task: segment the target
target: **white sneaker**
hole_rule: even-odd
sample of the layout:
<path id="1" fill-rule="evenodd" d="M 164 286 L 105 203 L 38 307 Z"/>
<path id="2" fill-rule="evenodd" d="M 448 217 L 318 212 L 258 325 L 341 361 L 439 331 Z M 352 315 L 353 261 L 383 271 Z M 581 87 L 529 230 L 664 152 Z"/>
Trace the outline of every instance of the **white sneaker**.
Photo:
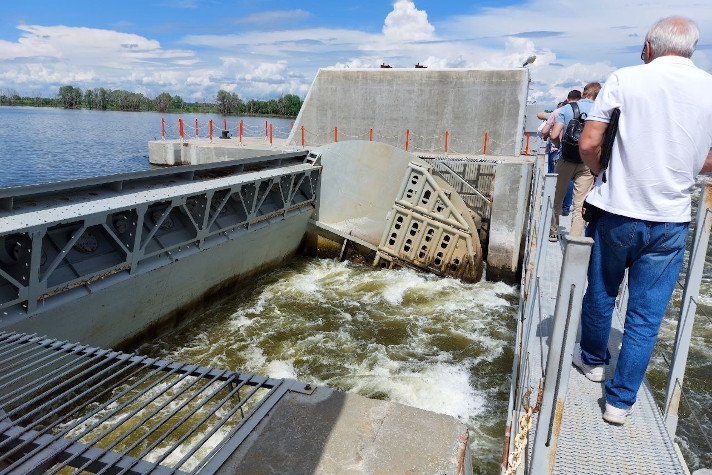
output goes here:
<path id="1" fill-rule="evenodd" d="M 603 415 L 603 419 L 608 422 L 614 424 L 621 425 L 625 423 L 626 419 L 632 412 L 633 408 L 624 409 L 617 408 L 606 402 L 605 411 Z"/>
<path id="2" fill-rule="evenodd" d="M 586 378 L 595 382 L 601 382 L 605 380 L 604 371 L 604 366 L 593 366 L 583 363 L 581 353 L 581 348 L 579 343 L 576 343 L 572 357 L 572 361 L 573 365 L 580 369 Z"/>

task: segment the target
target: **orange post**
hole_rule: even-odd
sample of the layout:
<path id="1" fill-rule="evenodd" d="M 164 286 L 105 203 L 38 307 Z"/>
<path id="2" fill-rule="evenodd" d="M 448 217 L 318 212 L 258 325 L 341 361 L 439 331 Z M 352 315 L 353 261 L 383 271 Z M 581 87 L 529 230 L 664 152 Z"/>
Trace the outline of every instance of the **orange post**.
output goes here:
<path id="1" fill-rule="evenodd" d="M 164 140 L 165 136 L 165 120 L 163 117 L 161 120 L 162 137 Z"/>
<path id="2" fill-rule="evenodd" d="M 373 141 L 373 130 L 374 129 L 370 128 L 369 135 L 369 141 Z"/>
<path id="3" fill-rule="evenodd" d="M 224 122 L 223 130 L 227 130 L 227 121 L 225 117 Z"/>
<path id="4" fill-rule="evenodd" d="M 213 123 L 212 118 L 209 122 L 209 138 L 212 142 L 213 136 Z"/>
<path id="5" fill-rule="evenodd" d="M 291 123 L 290 121 L 290 130 L 292 130 L 294 125 L 294 124 L 293 120 Z"/>
<path id="6" fill-rule="evenodd" d="M 240 143 L 242 143 L 243 131 L 243 120 L 241 120 L 239 124 L 239 139 Z"/>
<path id="7" fill-rule="evenodd" d="M 273 142 L 273 126 L 270 122 L 269 127 L 269 142 L 271 146 Z"/>
<path id="8" fill-rule="evenodd" d="M 483 154 L 486 155 L 487 151 L 487 150 L 488 132 L 485 132 L 484 137 L 484 143 L 483 150 Z"/>
<path id="9" fill-rule="evenodd" d="M 405 151 L 408 151 L 409 145 L 409 129 L 406 129 L 406 134 L 405 147 Z"/>
<path id="10" fill-rule="evenodd" d="M 301 146 L 304 147 L 305 143 L 305 130 L 304 126 L 301 126 Z"/>
<path id="11" fill-rule="evenodd" d="M 265 137 L 269 136 L 268 135 L 268 122 L 269 121 L 265 120 Z"/>
<path id="12" fill-rule="evenodd" d="M 444 149 L 445 153 L 448 153 L 448 149 L 449 133 L 447 130 L 445 133 L 445 144 Z"/>
<path id="13" fill-rule="evenodd" d="M 198 137 L 199 135 L 199 122 L 197 117 L 195 120 L 195 136 Z"/>
<path id="14" fill-rule="evenodd" d="M 338 142 L 338 128 L 336 125 L 334 128 L 334 142 Z"/>
<path id="15" fill-rule="evenodd" d="M 183 120 L 181 119 L 179 119 L 179 134 L 181 138 L 184 138 L 184 133 Z"/>
<path id="16" fill-rule="evenodd" d="M 525 151 L 525 155 L 529 155 L 529 147 L 530 133 L 527 133 L 526 136 L 526 142 Z"/>

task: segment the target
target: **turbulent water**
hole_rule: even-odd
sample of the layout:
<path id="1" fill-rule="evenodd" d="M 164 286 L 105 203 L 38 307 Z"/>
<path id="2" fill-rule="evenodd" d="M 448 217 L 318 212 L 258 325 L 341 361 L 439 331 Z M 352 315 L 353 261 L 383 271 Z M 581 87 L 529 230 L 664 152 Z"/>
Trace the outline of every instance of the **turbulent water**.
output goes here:
<path id="1" fill-rule="evenodd" d="M 378 270 L 347 262 L 299 258 L 290 265 L 270 273 L 215 306 L 197 322 L 140 348 L 139 353 L 213 366 L 232 368 L 278 377 L 289 377 L 375 398 L 384 399 L 454 416 L 470 427 L 475 473 L 496 473 L 501 455 L 510 379 L 518 294 L 512 287 L 499 283 L 466 284 L 458 280 L 439 278 L 410 270 Z"/>

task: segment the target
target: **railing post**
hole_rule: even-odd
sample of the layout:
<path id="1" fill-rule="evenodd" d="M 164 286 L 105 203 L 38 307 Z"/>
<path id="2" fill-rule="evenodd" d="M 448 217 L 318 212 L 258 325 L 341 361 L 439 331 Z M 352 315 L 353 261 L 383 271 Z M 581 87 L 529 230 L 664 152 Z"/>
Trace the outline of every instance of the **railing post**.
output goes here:
<path id="1" fill-rule="evenodd" d="M 445 131 L 445 138 L 444 151 L 447 155 L 448 152 L 449 131 Z"/>
<path id="2" fill-rule="evenodd" d="M 700 196 L 698 207 L 694 238 L 690 254 L 688 268 L 683 295 L 667 385 L 664 406 L 664 421 L 670 437 L 674 438 L 679 418 L 678 414 L 684 376 L 688 355 L 697 305 L 695 301 L 699 296 L 700 288 L 712 225 L 712 184 L 705 184 Z"/>
<path id="3" fill-rule="evenodd" d="M 301 146 L 304 147 L 305 143 L 305 128 L 302 124 L 301 129 Z"/>
<path id="4" fill-rule="evenodd" d="M 406 151 L 408 151 L 409 147 L 409 140 L 410 130 L 408 129 L 406 129 L 405 150 Z"/>
<path id="5" fill-rule="evenodd" d="M 161 118 L 161 125 L 162 135 L 162 139 L 165 139 L 165 119 L 163 118 Z"/>
<path id="6" fill-rule="evenodd" d="M 178 121 L 179 123 L 179 135 L 181 138 L 182 140 L 184 137 L 184 132 L 183 119 L 181 118 L 180 117 Z"/>
<path id="7" fill-rule="evenodd" d="M 243 120 L 240 120 L 239 125 L 239 140 L 240 144 L 242 144 L 243 134 Z"/>
<path id="8" fill-rule="evenodd" d="M 544 382 L 542 404 L 538 415 L 532 454 L 530 474 L 547 474 L 552 473 L 564 409 L 572 360 L 572 353 L 580 322 L 582 301 L 585 288 L 587 272 L 593 240 L 587 237 L 570 237 L 566 239 L 548 354 Z"/>
<path id="9" fill-rule="evenodd" d="M 488 132 L 485 132 L 484 136 L 483 151 L 483 155 L 486 155 L 487 153 L 487 152 Z"/>
<path id="10" fill-rule="evenodd" d="M 195 136 L 198 137 L 199 137 L 199 120 L 197 117 L 195 120 Z"/>

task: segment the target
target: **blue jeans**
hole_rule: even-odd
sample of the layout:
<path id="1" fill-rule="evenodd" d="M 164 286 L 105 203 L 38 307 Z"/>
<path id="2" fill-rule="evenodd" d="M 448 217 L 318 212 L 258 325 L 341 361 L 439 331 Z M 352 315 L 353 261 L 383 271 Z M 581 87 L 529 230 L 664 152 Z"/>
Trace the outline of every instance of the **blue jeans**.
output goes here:
<path id="1" fill-rule="evenodd" d="M 558 160 L 560 155 L 560 150 L 551 150 L 550 142 L 548 145 L 547 143 L 548 163 L 548 173 L 554 173 L 556 160 Z M 570 181 L 567 190 L 566 194 L 563 201 L 562 208 L 563 212 L 570 212 L 572 207 L 573 199 L 573 190 L 574 186 L 573 181 Z"/>
<path id="2" fill-rule="evenodd" d="M 581 345 L 583 362 L 590 365 L 608 364 L 610 357 L 607 347 L 616 297 L 627 267 L 629 296 L 621 349 L 613 378 L 605 383 L 606 402 L 617 408 L 626 409 L 632 407 L 645 374 L 657 337 L 659 328 L 682 265 L 689 223 L 670 223 L 643 221 L 608 213 L 601 217 L 587 226 L 586 235 L 594 239 L 588 273 L 588 286 L 583 299 L 581 322 Z"/>

